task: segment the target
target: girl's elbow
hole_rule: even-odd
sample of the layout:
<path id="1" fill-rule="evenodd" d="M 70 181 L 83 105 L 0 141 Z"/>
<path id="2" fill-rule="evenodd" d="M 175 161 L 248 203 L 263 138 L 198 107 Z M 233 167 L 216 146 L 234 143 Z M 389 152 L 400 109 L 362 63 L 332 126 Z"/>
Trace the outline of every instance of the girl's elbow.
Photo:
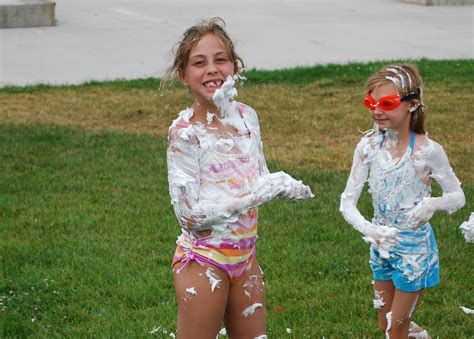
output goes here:
<path id="1" fill-rule="evenodd" d="M 339 207 L 339 211 L 342 215 L 345 221 L 349 223 L 350 223 L 350 210 L 352 209 L 351 204 L 346 201 L 343 201 L 341 198 L 341 202 Z"/>
<path id="2" fill-rule="evenodd" d="M 348 212 L 354 205 L 350 195 L 345 192 L 344 191 L 341 195 L 340 202 L 339 210 L 345 217 Z"/>
<path id="3" fill-rule="evenodd" d="M 452 197 L 452 199 L 453 203 L 450 204 L 452 208 L 449 209 L 447 213 L 451 214 L 462 208 L 465 204 L 465 195 L 461 188 L 459 191 L 455 193 Z"/>

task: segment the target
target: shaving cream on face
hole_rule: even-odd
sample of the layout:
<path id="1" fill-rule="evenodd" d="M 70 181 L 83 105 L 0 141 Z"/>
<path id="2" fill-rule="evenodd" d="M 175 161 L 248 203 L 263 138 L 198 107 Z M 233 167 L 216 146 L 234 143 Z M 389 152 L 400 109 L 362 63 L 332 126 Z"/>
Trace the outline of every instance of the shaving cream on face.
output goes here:
<path id="1" fill-rule="evenodd" d="M 213 230 L 213 240 L 216 245 L 224 238 L 230 236 L 229 226 L 246 218 L 246 212 L 278 196 L 291 200 L 299 200 L 313 197 L 310 188 L 283 172 L 269 174 L 264 157 L 257 115 L 254 110 L 233 100 L 237 93 L 234 87 L 236 78 L 228 77 L 220 89 L 215 92 L 213 98 L 219 111 L 215 113 L 208 113 L 208 122 L 219 117 L 224 126 L 230 126 L 238 131 L 238 136 L 230 134 L 227 138 L 222 137 L 206 124 L 197 123 L 193 124 L 189 123 L 193 116 L 193 109 L 188 109 L 181 112 L 170 128 L 169 134 L 168 161 L 168 175 L 171 201 L 182 228 L 190 230 L 193 234 L 202 230 Z"/>
<path id="2" fill-rule="evenodd" d="M 241 134 L 247 133 L 248 129 L 245 122 L 242 118 L 241 113 L 239 109 L 239 105 L 232 99 L 238 95 L 237 90 L 235 87 L 235 82 L 239 79 L 237 75 L 233 76 L 229 75 L 226 80 L 220 88 L 214 92 L 212 99 L 214 103 L 218 109 L 218 113 L 220 117 L 223 124 L 234 128 Z"/>
<path id="3" fill-rule="evenodd" d="M 219 110 L 220 115 L 221 113 L 221 118 L 227 118 L 231 116 L 233 112 L 232 111 L 233 107 L 232 102 L 233 104 L 233 99 L 238 95 L 237 90 L 235 87 L 235 82 L 238 77 L 229 75 L 224 82 L 221 87 L 214 92 L 212 99 L 214 103 Z"/>
<path id="4" fill-rule="evenodd" d="M 188 109 L 180 113 L 169 129 L 167 157 L 169 189 L 172 204 L 183 233 L 178 237 L 177 244 L 183 251 L 183 261 L 198 260 L 197 248 L 234 248 L 241 250 L 252 249 L 256 240 L 257 206 L 277 197 L 293 200 L 300 200 L 314 197 L 310 188 L 284 172 L 270 173 L 265 162 L 257 114 L 252 108 L 232 100 L 238 94 L 234 87 L 235 80 L 231 76 L 213 96 L 218 112 L 208 112 L 205 122 L 195 122 L 193 109 Z M 258 275 L 249 276 L 248 285 L 242 297 L 252 303 L 252 296 L 263 294 L 263 282 Z M 204 273 L 207 278 L 212 292 L 221 287 L 222 280 L 210 266 Z M 260 303 L 256 303 L 243 310 L 242 315 L 246 317 L 250 316 L 259 308 L 264 306 Z M 225 131 L 211 127 L 217 118 L 226 127 Z M 190 300 L 197 291 L 187 287 L 186 292 Z M 209 253 L 205 258 L 214 260 Z M 240 258 L 246 259 L 244 254 Z"/>

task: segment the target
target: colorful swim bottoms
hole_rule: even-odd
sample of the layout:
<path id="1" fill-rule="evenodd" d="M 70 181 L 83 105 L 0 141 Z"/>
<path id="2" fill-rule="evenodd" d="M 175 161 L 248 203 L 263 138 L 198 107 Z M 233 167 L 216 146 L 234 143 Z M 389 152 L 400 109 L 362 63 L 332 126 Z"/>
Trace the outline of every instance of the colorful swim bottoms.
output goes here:
<path id="1" fill-rule="evenodd" d="M 179 263 L 184 263 L 180 268 L 180 270 L 193 260 L 201 264 L 209 264 L 217 267 L 227 272 L 232 283 L 250 269 L 256 256 L 257 224 L 255 223 L 248 229 L 242 227 L 236 228 L 233 230 L 230 238 L 217 237 L 213 235 L 195 239 L 192 235 L 185 230 L 178 238 L 177 245 L 173 260 L 173 267 Z"/>
<path id="2" fill-rule="evenodd" d="M 413 230 L 404 230 L 399 232 L 400 241 L 393 248 L 388 259 L 382 258 L 375 247 L 371 246 L 369 263 L 373 273 L 373 279 L 376 281 L 384 281 L 391 280 L 396 288 L 405 292 L 412 292 L 438 285 L 440 281 L 438 251 L 433 231 L 430 225 L 428 224 L 415 231 Z"/>

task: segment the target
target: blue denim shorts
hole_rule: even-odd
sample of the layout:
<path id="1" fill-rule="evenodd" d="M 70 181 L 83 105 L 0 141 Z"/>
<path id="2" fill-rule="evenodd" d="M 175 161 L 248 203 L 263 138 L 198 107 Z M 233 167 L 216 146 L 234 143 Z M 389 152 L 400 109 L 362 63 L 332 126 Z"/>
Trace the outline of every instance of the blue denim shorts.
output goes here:
<path id="1" fill-rule="evenodd" d="M 428 224 L 416 230 L 404 230 L 399 232 L 400 242 L 394 246 L 390 252 L 390 257 L 386 259 L 381 257 L 377 249 L 372 245 L 370 251 L 370 258 L 369 263 L 373 273 L 373 279 L 376 281 L 387 281 L 391 280 L 396 288 L 405 292 L 412 292 L 438 285 L 440 281 L 438 251 L 433 231 L 430 225 Z"/>

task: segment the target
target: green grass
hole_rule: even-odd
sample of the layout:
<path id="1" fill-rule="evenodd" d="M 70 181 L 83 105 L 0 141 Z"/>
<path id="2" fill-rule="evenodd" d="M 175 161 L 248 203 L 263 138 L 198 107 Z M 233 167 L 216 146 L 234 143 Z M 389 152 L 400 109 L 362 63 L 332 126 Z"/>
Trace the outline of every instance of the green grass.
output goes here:
<path id="1" fill-rule="evenodd" d="M 179 229 L 168 198 L 165 152 L 166 146 L 166 127 L 179 109 L 189 104 L 189 96 L 181 86 L 169 88 L 166 97 L 156 96 L 159 80 L 146 79 L 59 87 L 45 86 L 0 89 L 0 325 L 0 337 L 169 337 L 160 330 L 153 335 L 149 333 L 155 326 L 175 333 L 176 307 L 170 265 Z M 269 72 L 252 70 L 247 72 L 248 82 L 239 92 L 242 101 L 256 107 L 260 115 L 267 159 L 271 170 L 283 170 L 311 185 L 317 196 L 315 200 L 297 203 L 274 201 L 260 208 L 258 257 L 265 274 L 269 338 L 384 337 L 377 330 L 367 246 L 356 231 L 345 222 L 338 211 L 339 197 L 345 185 L 352 150 L 358 137 L 354 126 L 368 119 L 358 112 L 344 113 L 357 106 L 365 77 L 386 62 L 366 64 L 332 65 Z M 469 338 L 474 336 L 474 317 L 463 313 L 458 306 L 474 308 L 473 277 L 474 246 L 465 242 L 457 227 L 468 218 L 473 208 L 472 141 L 466 137 L 472 129 L 472 119 L 468 103 L 472 101 L 473 60 L 445 61 L 419 60 L 418 64 L 428 88 L 430 131 L 446 148 L 457 173 L 461 173 L 467 200 L 466 207 L 452 215 L 439 213 L 432 219 L 440 252 L 442 282 L 439 287 L 428 290 L 416 312 L 415 320 L 435 336 Z M 365 191 L 359 206 L 366 217 L 371 214 L 370 196 Z M 315 137 L 293 138 L 307 126 L 318 128 Z"/>
<path id="2" fill-rule="evenodd" d="M 174 309 L 170 261 L 176 235 L 175 219 L 171 212 L 167 191 L 164 154 L 165 140 L 108 133 L 96 134 L 44 126 L 21 128 L 3 125 L 1 129 L 1 142 L 6 145 L 1 158 L 11 160 L 2 163 L 1 186 L 2 253 L 3 275 L 1 290 L 4 297 L 6 325 L 4 329 L 5 335 L 37 335 L 46 337 L 50 334 L 60 336 L 90 335 L 109 336 L 144 334 L 158 322 L 163 326 L 174 326 Z"/>
<path id="3" fill-rule="evenodd" d="M 249 85 L 280 84 L 307 84 L 326 77 L 328 86 L 339 84 L 363 84 L 369 75 L 388 63 L 387 61 L 374 61 L 372 62 L 362 62 L 343 64 L 331 64 L 292 68 L 277 70 L 266 70 L 250 69 L 244 72 Z M 422 75 L 435 81 L 461 81 L 472 87 L 474 79 L 474 60 L 470 59 L 448 60 L 432 60 L 423 58 L 414 60 L 410 59 L 389 61 L 396 63 L 416 63 Z M 45 91 L 84 88 L 100 88 L 104 87 L 118 89 L 150 89 L 155 90 L 159 88 L 161 81 L 157 78 L 146 78 L 133 80 L 119 79 L 108 81 L 89 81 L 79 85 L 58 85 L 42 84 L 26 86 L 5 86 L 0 89 L 0 93 L 27 93 Z M 183 87 L 175 82 L 177 87 Z M 448 79 L 444 76 L 449 73 Z"/>
<path id="4" fill-rule="evenodd" d="M 2 221 L 1 240 L 2 276 L 0 291 L 5 309 L 2 313 L 4 336 L 71 337 L 79 336 L 112 337 L 146 337 L 156 325 L 174 332 L 176 312 L 170 264 L 178 229 L 168 198 L 166 176 L 165 152 L 166 144 L 163 138 L 104 131 L 99 133 L 42 125 L 28 127 L 8 125 L 0 126 L 2 149 L 0 216 Z M 345 223 L 337 210 L 339 195 L 345 184 L 347 172 L 301 173 L 291 167 L 283 169 L 311 184 L 319 196 L 315 200 L 296 204 L 276 201 L 261 208 L 258 256 L 265 273 L 268 314 L 268 333 L 270 337 L 286 337 L 286 327 L 292 328 L 292 338 L 310 337 L 379 335 L 372 305 L 371 276 L 367 263 L 369 250 L 355 230 Z M 472 203 L 453 216 L 441 215 L 434 218 L 440 248 L 443 279 L 441 287 L 428 291 L 416 315 L 416 320 L 441 337 L 448 337 L 453 333 L 472 335 L 473 318 L 461 312 L 459 305 L 473 306 L 474 300 L 471 287 L 474 255 L 472 245 L 465 243 L 456 226 L 467 219 Z M 366 194 L 360 204 L 364 213 L 369 215 L 370 203 Z M 465 187 L 467 197 L 473 197 L 473 187 Z M 269 163 L 273 170 L 281 169 L 278 163 Z M 275 311 L 276 306 L 283 306 L 283 311 Z"/>

